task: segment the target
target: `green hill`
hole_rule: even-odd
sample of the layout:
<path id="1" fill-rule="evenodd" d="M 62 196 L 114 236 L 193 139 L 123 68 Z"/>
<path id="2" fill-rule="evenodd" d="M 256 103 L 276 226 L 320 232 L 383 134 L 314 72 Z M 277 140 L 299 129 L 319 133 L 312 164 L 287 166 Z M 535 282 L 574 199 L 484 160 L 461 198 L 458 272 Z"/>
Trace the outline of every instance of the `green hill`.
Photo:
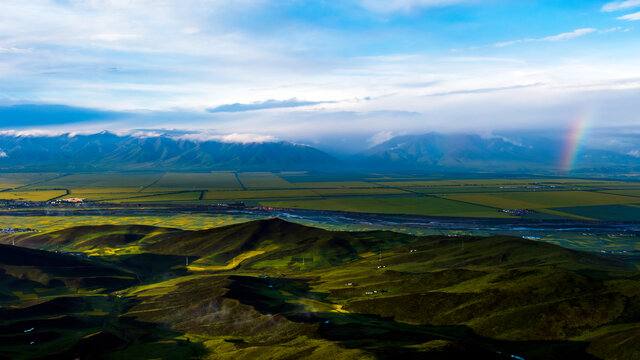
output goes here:
<path id="1" fill-rule="evenodd" d="M 249 359 L 258 357 L 335 359 L 436 358 L 459 358 L 590 359 L 634 359 L 640 340 L 640 273 L 634 265 L 612 258 L 514 237 L 420 237 L 390 232 L 332 232 L 275 219 L 269 219 L 198 231 L 136 226 L 79 227 L 45 234 L 3 235 L 0 242 L 91 255 L 87 257 L 1 245 L 0 269 L 6 269 L 0 278 L 0 342 L 14 344 L 0 354 L 10 358 L 29 358 L 28 333 L 18 333 L 32 323 L 49 328 L 38 332 L 38 341 L 48 345 L 39 348 L 38 356 L 80 355 L 90 358 L 192 358 Z"/>

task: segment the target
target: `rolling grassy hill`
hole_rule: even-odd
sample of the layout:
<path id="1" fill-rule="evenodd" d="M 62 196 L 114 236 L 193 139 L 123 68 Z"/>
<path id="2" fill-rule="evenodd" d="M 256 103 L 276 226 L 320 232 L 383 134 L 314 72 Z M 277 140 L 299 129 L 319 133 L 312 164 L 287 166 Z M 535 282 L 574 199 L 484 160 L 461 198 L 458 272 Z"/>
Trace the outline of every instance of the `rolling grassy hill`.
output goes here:
<path id="1" fill-rule="evenodd" d="M 11 345 L 0 350 L 0 357 L 23 358 L 69 355 L 91 358 L 240 359 L 262 358 L 371 359 L 398 358 L 463 358 L 586 359 L 634 359 L 640 344 L 640 274 L 634 266 L 620 260 L 514 237 L 420 237 L 390 232 L 332 232 L 272 218 L 199 231 L 143 226 L 78 227 L 49 233 L 1 235 L 1 245 L 0 269 L 4 269 L 0 282 L 0 343 Z M 89 257 L 51 251 L 82 253 Z"/>

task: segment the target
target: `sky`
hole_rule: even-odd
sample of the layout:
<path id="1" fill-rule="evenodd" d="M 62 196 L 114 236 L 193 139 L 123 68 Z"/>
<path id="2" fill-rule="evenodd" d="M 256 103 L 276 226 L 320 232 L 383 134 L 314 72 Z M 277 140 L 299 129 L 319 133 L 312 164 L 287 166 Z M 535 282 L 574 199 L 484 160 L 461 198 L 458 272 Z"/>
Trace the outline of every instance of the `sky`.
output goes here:
<path id="1" fill-rule="evenodd" d="M 0 2 L 0 128 L 4 130 L 50 132 L 149 129 L 189 129 L 214 134 L 297 141 L 348 150 L 373 145 L 394 136 L 434 131 L 492 133 L 502 131 L 537 129 L 567 129 L 588 115 L 591 127 L 614 132 L 640 131 L 640 65 L 640 0 L 615 1 L 575 0 L 554 1 L 512 0 L 344 0 L 340 1 L 260 0 L 14 0 Z"/>

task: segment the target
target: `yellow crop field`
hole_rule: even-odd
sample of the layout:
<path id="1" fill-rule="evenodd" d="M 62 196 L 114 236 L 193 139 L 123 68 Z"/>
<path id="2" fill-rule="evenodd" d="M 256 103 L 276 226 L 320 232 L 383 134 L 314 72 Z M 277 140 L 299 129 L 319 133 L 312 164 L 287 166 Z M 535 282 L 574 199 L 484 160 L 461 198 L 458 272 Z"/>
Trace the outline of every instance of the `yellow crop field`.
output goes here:
<path id="1" fill-rule="evenodd" d="M 85 188 L 103 188 L 107 189 L 114 188 L 128 188 L 141 189 L 151 184 L 160 178 L 162 174 L 145 174 L 129 173 L 125 174 L 119 173 L 92 173 L 90 174 L 73 174 L 60 177 L 54 179 L 34 186 L 36 188 L 62 188 L 66 189 L 70 188 L 74 189 Z"/>
<path id="2" fill-rule="evenodd" d="M 16 187 L 46 181 L 57 177 L 60 175 L 57 173 L 0 173 L 0 189 L 12 189 Z"/>
<path id="3" fill-rule="evenodd" d="M 138 194 L 135 196 L 119 199 L 114 199 L 113 202 L 132 202 L 136 203 L 153 202 L 175 202 L 192 201 L 196 201 L 200 199 L 201 193 L 200 191 L 185 191 L 187 192 L 182 192 L 170 194 L 144 195 Z"/>
<path id="4" fill-rule="evenodd" d="M 68 195 L 63 197 L 62 199 L 75 198 L 81 198 L 87 201 L 107 201 L 131 198 L 146 195 L 150 195 L 146 193 L 132 192 L 114 192 L 92 193 L 76 192 L 72 192 Z"/>
<path id="5" fill-rule="evenodd" d="M 139 192 L 139 188 L 126 187 L 118 188 L 114 187 L 112 188 L 73 188 L 69 189 L 70 194 L 80 194 L 84 195 L 95 194 L 108 194 L 135 193 Z"/>
<path id="6" fill-rule="evenodd" d="M 0 228 L 30 228 L 42 231 L 51 231 L 60 230 L 75 226 L 96 225 L 129 225 L 134 224 L 186 229 L 187 230 L 198 230 L 228 225 L 258 219 L 261 217 L 239 215 L 197 214 L 168 214 L 166 215 L 98 215 L 94 216 L 78 215 L 54 216 L 0 216 Z"/>
<path id="7" fill-rule="evenodd" d="M 62 190 L 44 190 L 42 191 L 14 191 L 0 192 L 0 199 L 3 200 L 33 201 L 47 201 L 52 199 L 66 194 L 66 191 Z"/>

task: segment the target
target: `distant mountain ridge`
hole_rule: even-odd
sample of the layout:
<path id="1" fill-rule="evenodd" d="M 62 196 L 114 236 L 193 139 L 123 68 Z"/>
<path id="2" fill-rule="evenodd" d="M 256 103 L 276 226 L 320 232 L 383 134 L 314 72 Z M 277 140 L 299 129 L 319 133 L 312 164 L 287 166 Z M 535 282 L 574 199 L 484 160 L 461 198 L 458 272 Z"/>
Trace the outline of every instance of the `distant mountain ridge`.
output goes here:
<path id="1" fill-rule="evenodd" d="M 564 173 L 570 170 L 574 173 L 628 173 L 640 171 L 640 157 L 606 150 L 580 148 L 569 170 L 566 163 L 566 145 L 563 141 L 541 136 L 532 135 L 519 137 L 514 140 L 499 136 L 485 137 L 473 134 L 450 134 L 432 133 L 394 137 L 344 161 L 313 147 L 284 141 L 258 142 L 236 142 L 214 139 L 199 140 L 190 138 L 188 133 L 146 131 L 152 135 L 119 135 L 108 132 L 84 135 L 67 134 L 51 136 L 0 134 L 0 171 L 171 171 L 250 170 L 271 171 L 286 170 L 375 171 L 470 172 L 505 173 Z"/>
<path id="2" fill-rule="evenodd" d="M 356 161 L 367 167 L 393 169 L 430 169 L 436 171 L 484 171 L 488 172 L 507 171 L 519 171 L 526 172 L 535 171 L 550 172 L 565 171 L 566 146 L 564 142 L 544 137 L 533 136 L 515 141 L 500 136 L 484 137 L 473 134 L 453 134 L 427 133 L 429 134 L 397 136 L 367 150 L 358 156 Z M 575 171 L 612 171 L 640 169 L 640 159 L 633 156 L 604 150 L 588 149 L 581 149 L 577 154 L 575 161 Z"/>
<path id="3" fill-rule="evenodd" d="M 200 141 L 168 136 L 138 137 L 130 135 L 122 136 L 107 132 L 88 135 L 25 136 L 0 135 L 0 169 L 9 170 L 29 170 L 44 171 L 48 170 L 83 171 L 126 170 L 197 170 L 220 169 L 296 169 L 319 168 L 339 164 L 339 160 L 321 151 L 311 147 L 282 141 L 278 142 L 262 142 L 246 143 L 209 140 Z"/>

